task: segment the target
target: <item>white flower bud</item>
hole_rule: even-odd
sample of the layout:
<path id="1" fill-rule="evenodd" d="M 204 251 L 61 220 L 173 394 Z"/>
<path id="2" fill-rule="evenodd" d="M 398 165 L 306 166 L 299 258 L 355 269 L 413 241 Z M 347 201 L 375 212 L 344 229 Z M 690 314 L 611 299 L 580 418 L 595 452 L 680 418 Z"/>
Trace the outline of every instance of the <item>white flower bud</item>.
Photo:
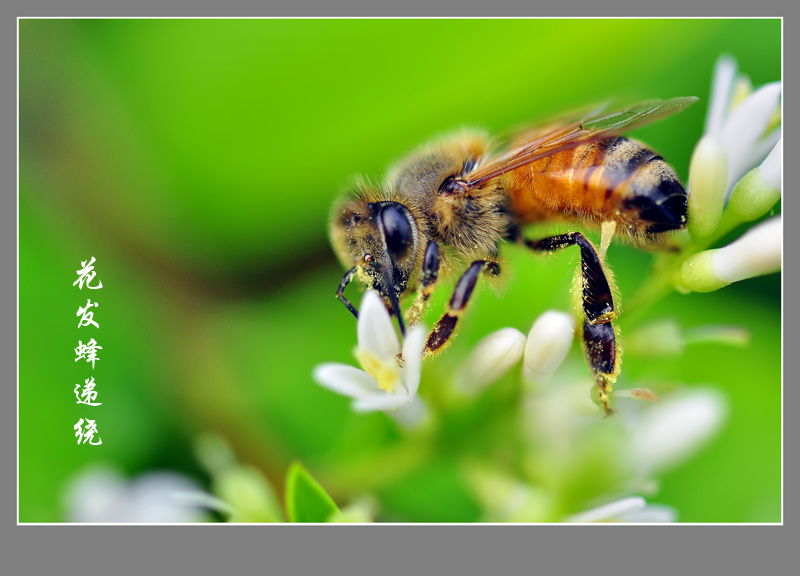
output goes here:
<path id="1" fill-rule="evenodd" d="M 689 258 L 683 263 L 677 288 L 682 292 L 711 292 L 722 288 L 728 284 L 716 277 L 714 270 L 713 258 L 717 250 L 707 250 L 694 255 Z"/>
<path id="2" fill-rule="evenodd" d="M 733 243 L 721 249 L 705 251 L 694 255 L 684 262 L 680 275 L 680 288 L 687 291 L 708 292 L 716 290 L 737 281 L 778 271 L 781 267 L 781 216 L 779 215 L 753 228 Z"/>
<path id="3" fill-rule="evenodd" d="M 713 269 L 716 277 L 727 284 L 752 277 L 770 273 L 780 270 L 781 262 L 782 219 L 780 215 L 760 224 L 750 230 L 733 243 L 721 249 L 717 250 L 713 256 Z"/>
<path id="4" fill-rule="evenodd" d="M 574 337 L 575 325 L 572 316 L 562 312 L 554 311 L 547 311 L 537 319 L 530 330 L 525 348 L 523 364 L 523 374 L 526 379 L 541 382 L 546 381 L 556 370 L 561 364 L 568 353 Z"/>
<path id="5" fill-rule="evenodd" d="M 781 175 L 782 141 L 780 139 L 773 149 L 761 165 L 748 173 L 737 183 L 732 192 L 726 209 L 737 222 L 746 222 L 755 220 L 763 216 L 777 203 L 781 196 Z"/>
<path id="6" fill-rule="evenodd" d="M 699 142 L 695 148 L 690 163 L 688 209 L 689 221 L 688 228 L 693 237 L 703 237 L 708 236 L 716 230 L 721 218 L 724 202 L 725 193 L 728 186 L 728 166 L 723 146 L 714 135 L 706 135 Z"/>
<path id="7" fill-rule="evenodd" d="M 482 388 L 503 376 L 522 357 L 525 344 L 525 336 L 520 331 L 513 328 L 503 328 L 484 337 L 475 347 L 460 370 L 455 382 L 456 387 L 459 391 L 471 394 L 478 393 Z"/>

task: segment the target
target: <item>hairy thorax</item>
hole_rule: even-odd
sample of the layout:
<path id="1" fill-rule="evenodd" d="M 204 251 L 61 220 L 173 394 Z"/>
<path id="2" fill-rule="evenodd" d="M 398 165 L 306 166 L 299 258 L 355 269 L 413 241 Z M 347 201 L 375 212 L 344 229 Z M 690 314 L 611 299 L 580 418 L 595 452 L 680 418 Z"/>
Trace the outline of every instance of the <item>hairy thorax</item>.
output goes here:
<path id="1" fill-rule="evenodd" d="M 467 132 L 428 146 L 409 158 L 396 169 L 390 178 L 405 203 L 417 208 L 416 212 L 425 220 L 427 234 L 464 260 L 492 258 L 497 255 L 498 245 L 508 230 L 507 198 L 495 182 L 465 192 L 456 187 L 448 188 L 447 184 L 466 175 L 486 156 L 488 143 L 484 134 Z"/>

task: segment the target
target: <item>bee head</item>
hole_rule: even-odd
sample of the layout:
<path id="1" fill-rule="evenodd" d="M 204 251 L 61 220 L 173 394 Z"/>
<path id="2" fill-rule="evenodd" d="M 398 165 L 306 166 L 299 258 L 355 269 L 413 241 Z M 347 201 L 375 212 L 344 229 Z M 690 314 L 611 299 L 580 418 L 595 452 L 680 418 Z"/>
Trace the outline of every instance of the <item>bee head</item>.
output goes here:
<path id="1" fill-rule="evenodd" d="M 420 256 L 420 236 L 417 221 L 410 209 L 401 203 L 385 199 L 391 196 L 386 189 L 362 186 L 335 205 L 331 220 L 331 232 L 332 242 L 338 257 L 347 268 L 356 270 L 356 274 L 371 287 L 387 298 L 395 313 L 399 317 L 399 298 L 406 288 Z"/>

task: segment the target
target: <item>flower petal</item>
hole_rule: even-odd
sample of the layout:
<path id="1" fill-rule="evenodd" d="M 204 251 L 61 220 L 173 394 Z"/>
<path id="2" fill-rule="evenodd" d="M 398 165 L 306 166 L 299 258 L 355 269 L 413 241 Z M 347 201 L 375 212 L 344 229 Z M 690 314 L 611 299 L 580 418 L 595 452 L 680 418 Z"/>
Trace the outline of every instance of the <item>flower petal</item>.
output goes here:
<path id="1" fill-rule="evenodd" d="M 424 347 L 426 342 L 427 330 L 423 325 L 416 325 L 408 331 L 403 348 L 403 358 L 405 362 L 403 370 L 403 383 L 409 396 L 413 396 L 417 393 L 421 377 L 421 373 Z"/>
<path id="2" fill-rule="evenodd" d="M 729 187 L 733 186 L 744 174 L 754 167 L 761 158 L 753 159 L 750 153 L 764 132 L 774 111 L 778 105 L 781 93 L 781 82 L 774 82 L 763 86 L 751 95 L 739 106 L 733 110 L 726 120 L 720 132 L 719 138 L 725 149 L 729 170 Z"/>
<path id="3" fill-rule="evenodd" d="M 758 165 L 761 161 L 765 159 L 769 152 L 771 152 L 778 141 L 781 137 L 782 132 L 780 126 L 760 139 L 754 144 L 745 157 L 743 161 L 743 165 L 752 167 Z M 734 185 L 736 183 L 729 183 L 729 187 Z"/>
<path id="4" fill-rule="evenodd" d="M 782 140 L 780 137 L 770 153 L 762 163 L 759 168 L 762 179 L 770 186 L 777 189 L 781 189 L 781 180 Z"/>
<path id="5" fill-rule="evenodd" d="M 352 405 L 354 411 L 359 412 L 382 411 L 392 410 L 411 403 L 411 397 L 404 394 L 395 394 L 377 393 L 367 397 L 354 401 Z"/>
<path id="6" fill-rule="evenodd" d="M 404 405 L 389 413 L 393 419 L 406 429 L 415 429 L 420 427 L 430 416 L 430 412 L 427 406 L 421 398 L 415 396 L 409 404 Z"/>
<path id="7" fill-rule="evenodd" d="M 369 289 L 362 300 L 357 329 L 358 335 L 358 348 L 369 350 L 382 360 L 390 360 L 400 353 L 401 349 L 398 337 L 390 316 L 377 292 Z"/>
<path id="8" fill-rule="evenodd" d="M 736 62 L 730 55 L 722 55 L 717 61 L 714 68 L 711 91 L 711 103 L 706 120 L 705 134 L 718 134 L 722 127 L 725 117 L 727 114 L 737 68 Z"/>
<path id="9" fill-rule="evenodd" d="M 365 372 L 354 367 L 342 364 L 327 363 L 315 367 L 313 374 L 314 379 L 321 385 L 337 393 L 357 399 L 368 397 L 379 390 L 377 381 Z"/>

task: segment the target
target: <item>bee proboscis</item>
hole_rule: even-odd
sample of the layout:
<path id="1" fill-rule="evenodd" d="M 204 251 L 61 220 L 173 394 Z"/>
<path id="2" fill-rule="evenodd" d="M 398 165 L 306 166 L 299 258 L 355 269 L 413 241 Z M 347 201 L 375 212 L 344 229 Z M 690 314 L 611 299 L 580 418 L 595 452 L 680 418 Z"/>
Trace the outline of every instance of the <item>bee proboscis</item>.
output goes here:
<path id="1" fill-rule="evenodd" d="M 426 354 L 437 354 L 449 341 L 482 273 L 499 276 L 498 253 L 503 241 L 517 242 L 537 252 L 550 252 L 577 245 L 581 255 L 581 332 L 585 357 L 598 386 L 598 399 L 608 415 L 612 413 L 609 394 L 621 368 L 614 321 L 617 315 L 604 261 L 592 243 L 579 230 L 535 240 L 523 237 L 525 225 L 550 220 L 566 221 L 578 228 L 603 226 L 638 246 L 657 245 L 666 234 L 686 226 L 687 194 L 673 169 L 650 148 L 619 135 L 686 108 L 698 98 L 690 97 L 645 102 L 613 112 L 600 111 L 515 134 L 506 149 L 497 151 L 486 134 L 467 132 L 433 143 L 395 165 L 383 183 L 360 182 L 333 206 L 330 231 L 335 252 L 347 269 L 336 295 L 357 318 L 357 310 L 344 296 L 345 287 L 356 278 L 380 293 L 404 335 L 406 323 L 415 324 L 424 310 L 441 274 L 464 267 L 446 310 L 427 337 Z M 414 303 L 403 314 L 400 297 L 414 292 Z"/>

